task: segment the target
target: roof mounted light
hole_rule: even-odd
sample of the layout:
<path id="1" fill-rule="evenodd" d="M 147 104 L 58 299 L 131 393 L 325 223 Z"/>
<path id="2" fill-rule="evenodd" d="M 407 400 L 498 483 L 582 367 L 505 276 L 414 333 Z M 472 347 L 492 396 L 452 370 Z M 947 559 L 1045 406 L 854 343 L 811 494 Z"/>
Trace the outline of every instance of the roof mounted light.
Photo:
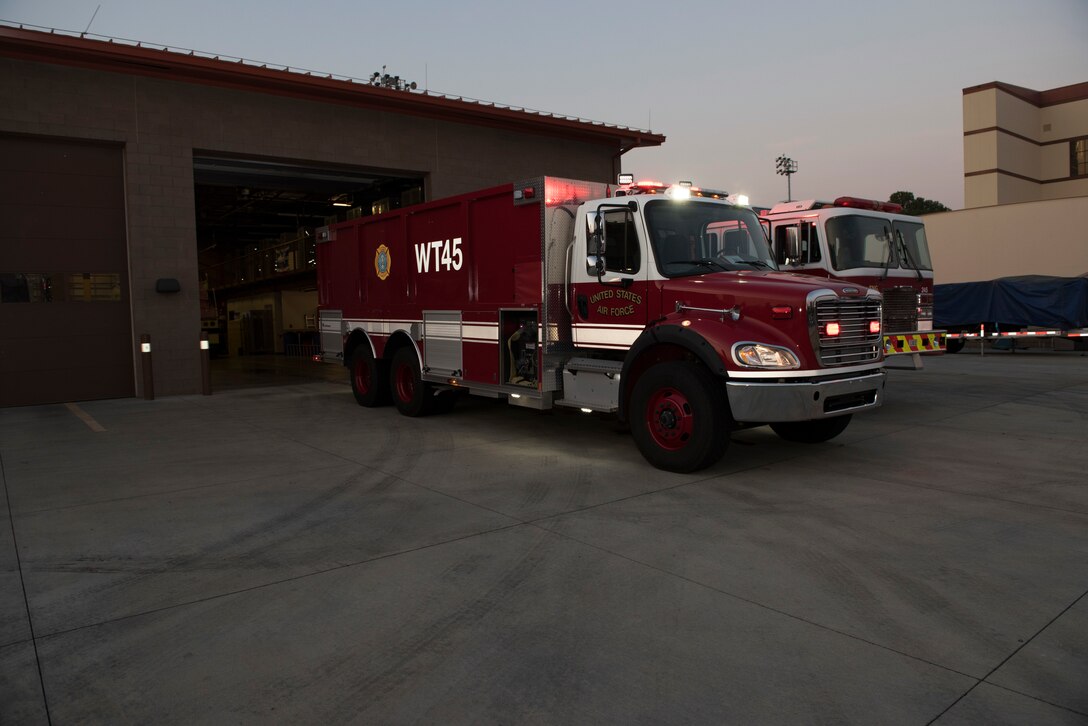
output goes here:
<path id="1" fill-rule="evenodd" d="M 902 206 L 895 203 L 869 199 L 844 196 L 835 199 L 833 203 L 834 207 L 843 207 L 854 208 L 891 213 L 902 213 Z"/>
<path id="2" fill-rule="evenodd" d="M 665 195 L 671 199 L 676 201 L 687 200 L 691 198 L 692 192 L 690 185 L 685 187 L 682 183 L 668 187 L 665 192 Z"/>
<path id="3" fill-rule="evenodd" d="M 671 185 L 656 180 L 646 179 L 634 182 L 632 174 L 621 174 L 618 176 L 620 188 L 615 191 L 616 196 L 663 194 L 673 199 L 688 199 L 692 197 L 700 197 L 716 199 L 729 199 L 729 193 L 721 190 L 706 189 L 694 186 L 692 181 L 683 180 Z"/>

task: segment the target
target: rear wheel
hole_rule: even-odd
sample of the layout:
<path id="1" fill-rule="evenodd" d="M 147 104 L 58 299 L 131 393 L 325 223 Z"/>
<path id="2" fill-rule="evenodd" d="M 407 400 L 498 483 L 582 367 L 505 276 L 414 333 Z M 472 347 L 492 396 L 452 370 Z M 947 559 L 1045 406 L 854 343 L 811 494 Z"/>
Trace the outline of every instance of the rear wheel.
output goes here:
<path id="1" fill-rule="evenodd" d="M 789 441 L 807 443 L 820 443 L 831 439 L 842 433 L 847 427 L 852 417 L 851 413 L 831 418 L 808 421 L 770 423 L 772 430 L 782 438 Z"/>
<path id="2" fill-rule="evenodd" d="M 630 422 L 632 435 L 641 453 L 654 467 L 675 472 L 692 472 L 708 467 L 720 459 L 727 449 L 730 418 L 723 387 L 702 365 L 684 361 L 669 361 L 652 366 L 636 383 L 631 397 Z"/>
<path id="3" fill-rule="evenodd" d="M 367 407 L 374 407 L 388 404 L 391 400 L 387 378 L 384 374 L 383 367 L 373 356 L 368 345 L 364 343 L 356 347 L 351 355 L 348 367 L 352 391 L 358 404 Z"/>
<path id="4" fill-rule="evenodd" d="M 964 348 L 966 341 L 964 338 L 954 338 L 950 339 L 946 339 L 946 354 L 954 354 L 959 352 Z"/>
<path id="5" fill-rule="evenodd" d="M 434 392 L 431 387 L 422 381 L 418 360 L 414 350 L 408 346 L 397 351 L 393 358 L 390 369 L 389 385 L 394 403 L 401 414 L 413 417 L 424 416 L 431 412 L 434 404 Z"/>

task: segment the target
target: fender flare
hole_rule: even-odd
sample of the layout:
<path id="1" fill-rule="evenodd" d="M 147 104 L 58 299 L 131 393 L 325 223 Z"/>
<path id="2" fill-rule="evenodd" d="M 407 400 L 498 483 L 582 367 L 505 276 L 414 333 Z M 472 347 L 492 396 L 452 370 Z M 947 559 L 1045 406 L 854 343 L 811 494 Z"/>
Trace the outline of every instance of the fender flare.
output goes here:
<path id="1" fill-rule="evenodd" d="M 618 405 L 618 416 L 622 421 L 627 419 L 627 403 L 634 383 L 630 375 L 646 351 L 653 347 L 664 345 L 681 349 L 701 361 L 714 376 L 724 378 L 728 376 L 726 367 L 713 346 L 698 332 L 679 325 L 665 324 L 645 329 L 632 345 L 625 356 L 620 379 L 624 382 Z"/>
<path id="2" fill-rule="evenodd" d="M 402 347 L 411 347 L 415 353 L 422 371 L 423 363 L 423 357 L 417 342 L 410 334 L 402 330 L 397 330 L 390 335 L 383 349 L 383 353 L 382 360 L 391 361 L 394 354 Z"/>
<path id="3" fill-rule="evenodd" d="M 409 347 L 413 348 L 422 366 L 422 355 L 417 342 L 407 332 L 399 330 L 391 334 L 383 347 L 383 355 L 379 357 L 372 336 L 362 328 L 354 328 L 348 335 L 348 340 L 357 339 L 357 343 L 345 348 L 344 366 L 349 365 L 350 355 L 359 345 L 366 345 L 369 349 L 371 354 L 376 360 L 388 362 L 392 358 L 392 354 L 401 347 Z"/>
<path id="4" fill-rule="evenodd" d="M 361 345 L 365 345 L 369 348 L 372 357 L 376 357 L 376 351 L 371 337 L 362 327 L 357 327 L 350 330 L 345 341 L 343 363 L 344 366 L 350 366 L 351 357 L 355 349 Z M 357 341 L 355 343 L 348 345 L 353 340 Z"/>

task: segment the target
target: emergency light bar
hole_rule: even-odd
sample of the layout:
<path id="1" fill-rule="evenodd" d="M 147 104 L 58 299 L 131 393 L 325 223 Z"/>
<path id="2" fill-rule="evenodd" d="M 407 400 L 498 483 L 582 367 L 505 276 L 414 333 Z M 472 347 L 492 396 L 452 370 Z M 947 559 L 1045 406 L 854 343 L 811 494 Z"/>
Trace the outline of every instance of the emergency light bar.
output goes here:
<path id="1" fill-rule="evenodd" d="M 676 184 L 671 185 L 655 180 L 641 180 L 635 183 L 633 174 L 619 174 L 618 181 L 620 188 L 616 190 L 616 196 L 624 196 L 662 194 L 674 199 L 686 199 L 690 197 L 700 197 L 718 199 L 725 199 L 730 195 L 726 191 L 706 189 L 693 186 L 691 181 L 681 181 Z"/>
<path id="2" fill-rule="evenodd" d="M 898 204 L 890 202 L 852 197 L 845 196 L 834 199 L 833 206 L 855 208 L 892 213 L 902 213 L 902 206 Z"/>
<path id="3" fill-rule="evenodd" d="M 841 196 L 832 202 L 822 201 L 814 199 L 779 203 L 772 207 L 768 214 L 774 214 L 821 209 L 832 207 L 852 208 L 890 213 L 902 213 L 902 206 L 896 203 L 877 200 L 845 196 Z"/>

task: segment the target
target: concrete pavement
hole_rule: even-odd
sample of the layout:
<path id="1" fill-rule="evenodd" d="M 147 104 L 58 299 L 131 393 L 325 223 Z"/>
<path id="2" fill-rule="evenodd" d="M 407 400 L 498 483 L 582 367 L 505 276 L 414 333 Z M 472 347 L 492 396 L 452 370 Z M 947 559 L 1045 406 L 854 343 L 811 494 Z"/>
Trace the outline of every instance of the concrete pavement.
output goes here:
<path id="1" fill-rule="evenodd" d="M 0 449 L 6 510 L 0 521 L 0 723 L 631 723 L 1085 724 L 1088 714 L 1088 357 L 1074 353 L 1024 351 L 927 359 L 925 371 L 890 371 L 886 406 L 856 419 L 839 439 L 817 446 L 786 443 L 766 429 L 737 432 L 726 458 L 710 470 L 686 476 L 660 472 L 643 463 L 629 435 L 605 419 L 564 411 L 545 415 L 472 398 L 449 414 L 420 420 L 356 406 L 345 383 L 294 377 L 287 386 L 239 388 L 204 397 L 106 401 L 0 410 Z"/>

